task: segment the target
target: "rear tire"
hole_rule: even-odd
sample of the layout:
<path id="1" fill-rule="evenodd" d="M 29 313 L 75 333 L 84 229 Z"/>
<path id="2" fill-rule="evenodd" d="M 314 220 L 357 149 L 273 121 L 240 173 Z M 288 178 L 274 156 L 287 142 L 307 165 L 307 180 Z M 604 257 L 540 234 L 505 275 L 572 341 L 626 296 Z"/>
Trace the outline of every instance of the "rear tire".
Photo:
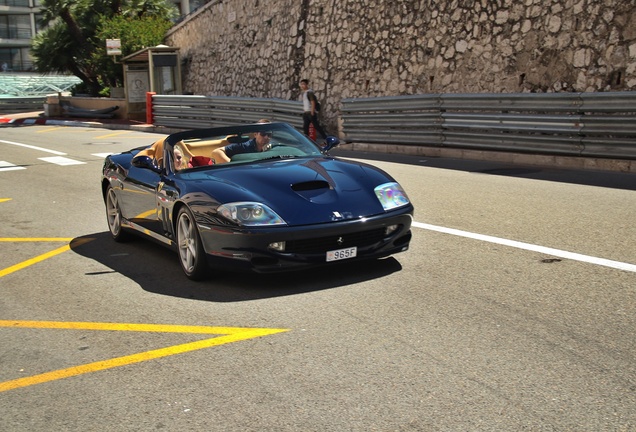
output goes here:
<path id="1" fill-rule="evenodd" d="M 116 242 L 124 242 L 129 240 L 131 236 L 122 226 L 122 214 L 118 199 L 112 186 L 109 185 L 106 192 L 106 197 L 105 201 L 107 220 L 108 225 L 111 236 Z"/>
<path id="2" fill-rule="evenodd" d="M 178 212 L 176 227 L 176 238 L 180 263 L 184 272 L 189 279 L 197 281 L 204 279 L 207 274 L 208 269 L 205 254 L 195 220 L 190 210 L 184 206 Z"/>

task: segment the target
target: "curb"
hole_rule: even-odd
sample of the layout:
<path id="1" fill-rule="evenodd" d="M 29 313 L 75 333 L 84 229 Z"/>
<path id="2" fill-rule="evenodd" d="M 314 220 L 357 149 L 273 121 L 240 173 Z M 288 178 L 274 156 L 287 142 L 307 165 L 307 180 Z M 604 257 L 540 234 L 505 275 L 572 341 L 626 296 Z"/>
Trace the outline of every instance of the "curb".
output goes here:
<path id="1" fill-rule="evenodd" d="M 89 121 L 65 120 L 42 118 L 10 118 L 2 117 L 0 119 L 0 123 L 17 126 L 24 125 L 49 125 L 72 126 L 83 126 L 102 127 L 106 125 L 104 123 Z M 122 124 L 117 126 L 125 127 L 130 125 Z"/>
<path id="2" fill-rule="evenodd" d="M 48 119 L 42 118 L 14 118 L 0 117 L 0 123 L 11 125 L 39 125 L 50 124 Z"/>
<path id="3" fill-rule="evenodd" d="M 486 161 L 508 164 L 516 166 L 533 166 L 546 168 L 600 171 L 627 173 L 631 174 L 636 173 L 636 160 L 618 159 L 610 159 L 591 157 L 563 156 L 559 155 L 544 155 L 528 153 L 506 152 L 440 147 L 391 145 L 364 143 L 354 143 L 341 149 L 348 150 L 386 154 L 406 155 L 435 158 L 445 158 Z"/>
<path id="4" fill-rule="evenodd" d="M 90 120 L 83 121 L 79 120 L 70 120 L 43 118 L 18 118 L 0 117 L 0 127 L 7 126 L 49 125 L 54 126 L 86 127 L 112 129 L 133 130 L 148 132 L 166 133 L 167 129 L 161 126 L 157 126 L 150 124 L 142 124 L 113 123 Z"/>

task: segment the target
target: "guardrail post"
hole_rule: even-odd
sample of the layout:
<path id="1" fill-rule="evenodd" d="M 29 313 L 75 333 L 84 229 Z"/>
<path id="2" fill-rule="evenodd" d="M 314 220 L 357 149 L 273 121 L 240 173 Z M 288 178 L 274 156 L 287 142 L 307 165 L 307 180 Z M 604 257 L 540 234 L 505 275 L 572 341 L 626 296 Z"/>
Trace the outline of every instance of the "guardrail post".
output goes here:
<path id="1" fill-rule="evenodd" d="M 146 123 L 149 124 L 154 124 L 153 110 L 152 107 L 152 96 L 156 94 L 156 92 L 146 92 Z"/>

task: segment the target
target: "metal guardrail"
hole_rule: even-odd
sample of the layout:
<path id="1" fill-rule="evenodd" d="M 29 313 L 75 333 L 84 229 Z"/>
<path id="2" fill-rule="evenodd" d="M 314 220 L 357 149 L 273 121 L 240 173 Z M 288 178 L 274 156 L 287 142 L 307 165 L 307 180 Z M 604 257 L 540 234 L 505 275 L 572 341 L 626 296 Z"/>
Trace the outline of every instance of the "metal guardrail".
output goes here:
<path id="1" fill-rule="evenodd" d="M 163 95 L 152 95 L 152 112 L 155 125 L 179 128 L 202 128 L 250 123 L 254 123 L 263 118 L 273 121 L 287 122 L 298 129 L 302 129 L 302 102 L 267 98 L 253 98 L 210 96 Z"/>
<path id="2" fill-rule="evenodd" d="M 433 94 L 353 99 L 342 99 L 340 116 L 344 127 L 345 139 L 352 142 L 415 146 L 425 146 L 558 155 L 636 159 L 636 92 L 608 92 L 604 93 L 492 94 Z M 152 99 L 152 111 L 155 125 L 179 128 L 202 128 L 255 122 L 262 118 L 290 123 L 298 129 L 302 129 L 301 102 L 278 99 L 222 97 L 218 96 L 154 95 Z"/>
<path id="3" fill-rule="evenodd" d="M 36 97 L 4 97 L 0 98 L 0 113 L 8 114 L 24 112 L 41 111 L 46 100 L 46 96 L 38 96 Z"/>
<path id="4" fill-rule="evenodd" d="M 352 142 L 441 147 L 578 156 L 636 159 L 636 92 L 609 92 L 603 93 L 495 94 L 436 94 L 356 99 L 343 99 L 341 115 L 347 140 Z"/>

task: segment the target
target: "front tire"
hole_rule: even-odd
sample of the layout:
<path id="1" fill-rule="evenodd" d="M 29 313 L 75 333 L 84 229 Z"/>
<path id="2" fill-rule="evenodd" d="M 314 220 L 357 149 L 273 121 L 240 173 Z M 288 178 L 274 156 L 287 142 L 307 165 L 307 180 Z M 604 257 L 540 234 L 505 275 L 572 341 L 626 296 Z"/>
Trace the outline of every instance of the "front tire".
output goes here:
<path id="1" fill-rule="evenodd" d="M 117 242 L 124 242 L 130 239 L 130 233 L 126 232 L 122 226 L 122 214 L 118 198 L 112 186 L 109 185 L 107 189 L 105 202 L 107 219 L 109 230 L 112 238 Z"/>
<path id="2" fill-rule="evenodd" d="M 177 218 L 176 235 L 177 244 L 180 263 L 183 270 L 187 277 L 192 280 L 201 280 L 207 275 L 207 264 L 205 254 L 195 220 L 190 210 L 184 206 L 179 210 Z"/>

